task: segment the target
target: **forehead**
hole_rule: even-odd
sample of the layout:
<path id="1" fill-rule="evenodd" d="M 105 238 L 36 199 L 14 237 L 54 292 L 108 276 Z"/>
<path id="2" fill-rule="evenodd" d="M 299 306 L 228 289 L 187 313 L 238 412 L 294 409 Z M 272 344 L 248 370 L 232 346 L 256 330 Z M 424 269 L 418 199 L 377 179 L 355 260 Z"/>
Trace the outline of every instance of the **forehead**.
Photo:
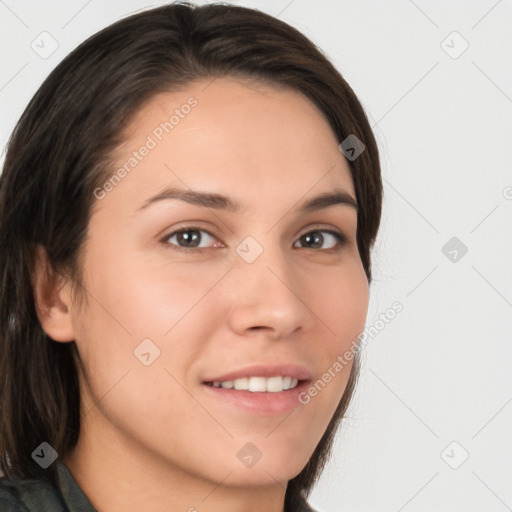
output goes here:
<path id="1" fill-rule="evenodd" d="M 312 189 L 319 193 L 334 187 L 355 194 L 348 164 L 339 150 L 337 138 L 322 112 L 305 96 L 292 89 L 226 78 L 218 78 L 212 81 L 196 82 L 178 91 L 161 93 L 154 96 L 141 107 L 132 118 L 124 135 L 124 142 L 115 151 L 115 165 L 112 171 L 123 166 L 129 171 L 118 189 L 138 196 L 151 193 L 165 185 L 206 189 L 215 192 L 249 196 L 272 197 L 277 201 L 285 193 L 297 198 L 306 195 Z M 142 158 L 133 154 L 144 147 L 148 148 Z"/>

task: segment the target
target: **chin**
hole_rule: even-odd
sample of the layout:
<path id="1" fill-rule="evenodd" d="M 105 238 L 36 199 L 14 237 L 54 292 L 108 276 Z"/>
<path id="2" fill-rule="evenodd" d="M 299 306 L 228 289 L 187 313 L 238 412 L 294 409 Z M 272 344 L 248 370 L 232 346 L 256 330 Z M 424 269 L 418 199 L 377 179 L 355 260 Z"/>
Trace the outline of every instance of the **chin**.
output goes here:
<path id="1" fill-rule="evenodd" d="M 233 471 L 229 478 L 229 485 L 254 487 L 267 486 L 275 486 L 277 482 L 284 485 L 290 480 L 299 474 L 307 463 L 309 458 L 302 456 L 298 456 L 299 449 L 292 454 L 290 452 L 279 457 L 273 456 L 265 461 L 263 456 L 251 467 L 244 467 L 242 464 Z"/>

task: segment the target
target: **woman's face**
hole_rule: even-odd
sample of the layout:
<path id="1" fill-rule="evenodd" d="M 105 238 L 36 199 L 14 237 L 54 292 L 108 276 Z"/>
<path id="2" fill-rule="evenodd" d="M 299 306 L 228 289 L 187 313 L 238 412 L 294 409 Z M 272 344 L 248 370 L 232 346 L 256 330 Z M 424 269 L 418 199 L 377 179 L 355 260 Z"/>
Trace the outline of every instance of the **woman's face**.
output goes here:
<path id="1" fill-rule="evenodd" d="M 225 79 L 197 83 L 180 92 L 159 94 L 143 107 L 129 124 L 126 141 L 117 151 L 112 172 L 118 177 L 95 191 L 96 198 L 83 255 L 84 279 L 88 303 L 84 309 L 70 308 L 75 339 L 86 371 L 82 386 L 83 419 L 80 442 L 100 456 L 128 465 L 139 463 L 216 482 L 226 478 L 230 485 L 273 485 L 290 480 L 304 467 L 325 431 L 345 390 L 352 362 L 340 370 L 336 363 L 364 328 L 368 302 L 368 283 L 356 245 L 357 209 L 344 201 L 303 210 L 302 205 L 318 195 L 341 193 L 356 198 L 349 167 L 338 147 L 339 142 L 321 113 L 300 93 Z M 255 377 L 292 376 L 310 380 L 295 390 L 280 391 L 281 379 L 252 379 L 252 385 L 268 385 L 277 391 L 248 391 L 213 387 L 205 382 L 232 380 L 233 371 Z M 224 196 L 197 205 L 173 195 L 169 190 Z M 323 382 L 314 398 L 307 391 L 319 378 Z M 339 233 L 347 240 L 342 244 L 334 233 Z M 330 379 L 321 376 L 331 369 Z M 256 364 L 263 368 L 244 370 Z"/>

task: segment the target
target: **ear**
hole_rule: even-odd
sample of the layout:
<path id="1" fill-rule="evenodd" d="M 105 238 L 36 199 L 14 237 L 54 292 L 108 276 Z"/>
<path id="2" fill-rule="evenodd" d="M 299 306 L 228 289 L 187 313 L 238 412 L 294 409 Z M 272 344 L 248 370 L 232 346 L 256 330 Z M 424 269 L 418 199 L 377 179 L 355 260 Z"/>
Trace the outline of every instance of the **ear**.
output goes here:
<path id="1" fill-rule="evenodd" d="M 75 334 L 72 323 L 71 314 L 71 296 L 69 292 L 70 287 L 67 282 L 64 283 L 62 277 L 53 272 L 50 267 L 45 249 L 40 244 L 36 248 L 34 260 L 34 266 L 32 270 L 32 279 L 34 291 L 34 296 L 36 309 L 39 320 L 43 329 L 49 337 L 58 342 L 67 342 L 75 340 Z"/>

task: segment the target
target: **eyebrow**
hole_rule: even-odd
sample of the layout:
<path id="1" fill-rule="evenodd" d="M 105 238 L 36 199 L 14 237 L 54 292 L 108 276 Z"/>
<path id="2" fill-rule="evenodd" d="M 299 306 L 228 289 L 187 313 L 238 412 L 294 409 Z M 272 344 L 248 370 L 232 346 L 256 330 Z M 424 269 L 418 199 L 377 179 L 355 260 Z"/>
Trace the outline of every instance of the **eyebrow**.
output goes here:
<path id="1" fill-rule="evenodd" d="M 172 188 L 166 188 L 156 195 L 146 200 L 138 211 L 144 210 L 151 205 L 164 200 L 170 200 L 177 199 L 195 205 L 220 210 L 224 210 L 236 213 L 242 211 L 242 205 L 238 202 L 226 196 L 220 194 L 180 189 Z M 355 199 L 347 191 L 340 189 L 336 189 L 332 192 L 327 192 L 316 196 L 307 200 L 300 204 L 297 210 L 304 213 L 337 205 L 346 205 L 358 210 L 358 205 Z"/>

